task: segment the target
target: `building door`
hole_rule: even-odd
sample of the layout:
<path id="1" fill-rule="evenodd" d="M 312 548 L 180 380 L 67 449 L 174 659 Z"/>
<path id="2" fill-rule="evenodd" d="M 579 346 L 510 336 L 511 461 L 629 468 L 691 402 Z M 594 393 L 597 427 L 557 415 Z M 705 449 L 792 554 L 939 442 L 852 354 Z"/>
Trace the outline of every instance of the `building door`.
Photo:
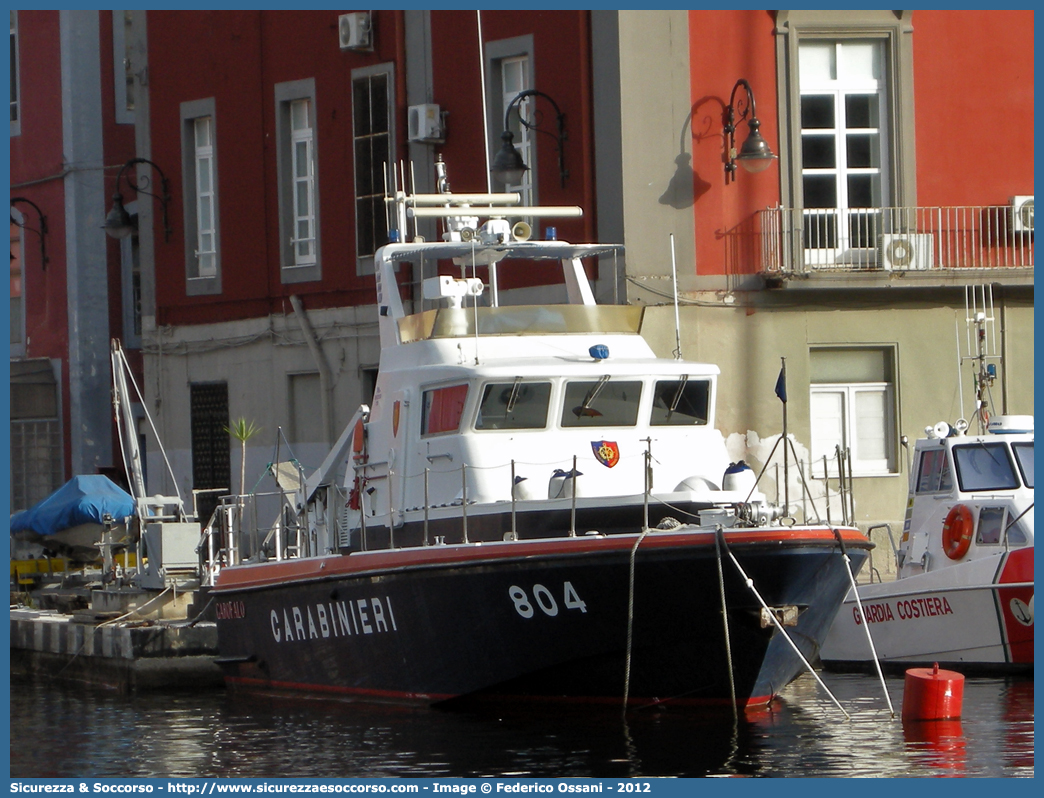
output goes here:
<path id="1" fill-rule="evenodd" d="M 193 481 L 193 490 L 220 488 L 226 495 L 231 489 L 230 448 L 227 383 L 203 383 L 191 385 L 191 422 Z M 221 494 L 217 492 L 200 495 L 196 501 L 199 522 L 206 524 L 209 520 Z"/>

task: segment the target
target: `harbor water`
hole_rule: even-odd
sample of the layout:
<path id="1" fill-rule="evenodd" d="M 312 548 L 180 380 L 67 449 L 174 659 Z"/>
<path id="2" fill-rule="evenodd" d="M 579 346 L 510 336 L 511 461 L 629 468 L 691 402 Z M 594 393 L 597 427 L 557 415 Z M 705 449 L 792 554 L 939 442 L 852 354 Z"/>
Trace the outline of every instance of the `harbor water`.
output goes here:
<path id="1" fill-rule="evenodd" d="M 890 718 L 879 681 L 869 676 L 826 673 L 822 677 L 852 719 L 848 720 L 808 673 L 797 680 L 769 708 L 745 714 L 735 723 L 730 712 L 711 717 L 688 710 L 640 710 L 623 717 L 618 708 L 577 706 L 493 707 L 463 711 L 408 708 L 316 699 L 234 696 L 222 690 L 117 694 L 36 681 L 11 684 L 11 778 L 258 778 L 493 777 L 512 778 L 702 776 L 775 777 L 1032 777 L 1034 773 L 1034 687 L 1032 679 L 967 678 L 962 721 L 939 724 L 903 724 L 899 718 L 904 684 L 900 676 L 886 680 L 897 717 Z"/>

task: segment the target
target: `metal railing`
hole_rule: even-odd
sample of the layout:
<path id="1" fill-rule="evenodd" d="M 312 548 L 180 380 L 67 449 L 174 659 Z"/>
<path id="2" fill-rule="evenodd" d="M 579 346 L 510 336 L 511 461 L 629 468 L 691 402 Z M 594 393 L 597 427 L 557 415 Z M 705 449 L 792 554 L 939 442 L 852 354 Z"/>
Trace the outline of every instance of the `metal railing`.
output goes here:
<path id="1" fill-rule="evenodd" d="M 898 207 L 847 209 L 770 208 L 757 213 L 752 221 L 753 253 L 759 273 L 807 275 L 813 273 L 878 271 L 910 273 L 946 269 L 1032 269 L 1034 265 L 1034 241 L 1032 224 L 1010 206 L 960 206 L 952 207 Z"/>

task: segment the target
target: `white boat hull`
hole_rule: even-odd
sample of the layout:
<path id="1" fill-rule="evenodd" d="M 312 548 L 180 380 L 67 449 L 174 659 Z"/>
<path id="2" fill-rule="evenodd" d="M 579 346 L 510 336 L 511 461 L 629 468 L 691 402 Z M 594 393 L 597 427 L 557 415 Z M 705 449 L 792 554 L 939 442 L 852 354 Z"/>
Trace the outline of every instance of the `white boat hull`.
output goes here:
<path id="1" fill-rule="evenodd" d="M 860 586 L 858 591 L 863 611 L 862 617 L 852 590 L 848 594 L 826 638 L 820 657 L 826 667 L 833 669 L 864 669 L 873 665 L 873 657 L 867 635 L 868 628 L 881 663 L 907 667 L 917 664 L 939 663 L 988 670 L 1033 670 L 1033 547 L 1027 547 L 884 583 Z"/>

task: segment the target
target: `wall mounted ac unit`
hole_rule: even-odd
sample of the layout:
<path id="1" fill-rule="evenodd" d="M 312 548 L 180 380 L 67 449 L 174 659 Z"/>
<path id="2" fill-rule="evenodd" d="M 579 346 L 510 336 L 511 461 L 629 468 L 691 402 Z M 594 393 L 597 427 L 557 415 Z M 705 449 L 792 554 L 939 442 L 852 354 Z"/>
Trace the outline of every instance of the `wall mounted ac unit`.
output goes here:
<path id="1" fill-rule="evenodd" d="M 443 143 L 444 137 L 441 109 L 438 104 L 421 104 L 408 107 L 408 139 L 412 142 Z"/>
<path id="2" fill-rule="evenodd" d="M 1027 196 L 1015 196 L 1011 199 L 1013 223 L 1012 230 L 1017 233 L 1034 233 L 1034 198 L 1031 194 Z"/>
<path id="3" fill-rule="evenodd" d="M 881 268 L 890 271 L 914 271 L 931 269 L 934 264 L 933 236 L 929 234 L 884 234 L 879 237 L 878 263 Z"/>
<path id="4" fill-rule="evenodd" d="M 372 22 L 370 13 L 363 11 L 343 14 L 338 17 L 339 46 L 341 50 L 369 51 L 373 49 L 372 42 Z"/>

